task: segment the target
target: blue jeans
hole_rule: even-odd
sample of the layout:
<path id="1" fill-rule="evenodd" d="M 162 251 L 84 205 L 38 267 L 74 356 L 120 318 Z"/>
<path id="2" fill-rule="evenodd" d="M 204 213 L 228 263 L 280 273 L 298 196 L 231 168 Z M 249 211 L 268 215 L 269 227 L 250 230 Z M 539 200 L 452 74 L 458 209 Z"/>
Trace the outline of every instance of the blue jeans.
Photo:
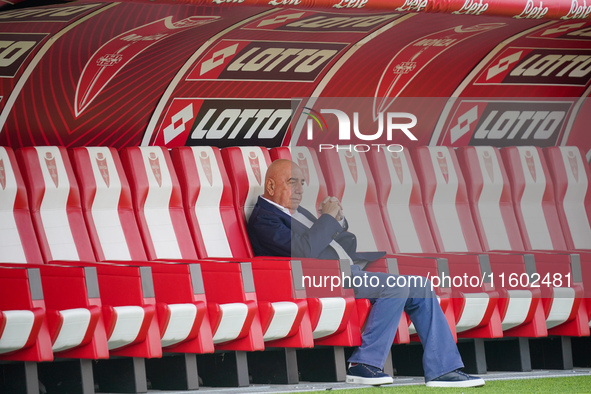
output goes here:
<path id="1" fill-rule="evenodd" d="M 403 310 L 408 314 L 416 329 L 424 350 L 423 365 L 426 382 L 449 372 L 464 366 L 460 356 L 455 342 L 435 294 L 431 288 L 431 282 L 422 277 L 424 286 L 418 286 L 408 277 L 392 275 L 386 273 L 362 271 L 358 266 L 352 266 L 353 284 L 356 298 L 367 298 L 372 304 L 372 308 L 369 314 L 362 337 L 362 344 L 354 352 L 348 361 L 354 363 L 363 363 L 382 369 L 392 345 Z M 395 278 L 403 278 L 407 280 L 400 279 L 395 283 Z"/>

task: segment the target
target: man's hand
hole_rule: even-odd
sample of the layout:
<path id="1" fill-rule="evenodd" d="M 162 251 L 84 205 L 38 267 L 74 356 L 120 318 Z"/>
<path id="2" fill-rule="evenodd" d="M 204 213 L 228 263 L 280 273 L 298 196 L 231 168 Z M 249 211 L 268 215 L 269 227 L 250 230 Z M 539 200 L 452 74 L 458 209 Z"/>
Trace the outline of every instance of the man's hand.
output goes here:
<path id="1" fill-rule="evenodd" d="M 326 197 L 320 204 L 318 209 L 319 215 L 326 214 L 334 217 L 338 221 L 342 220 L 343 216 L 342 207 L 339 200 L 335 197 Z"/>

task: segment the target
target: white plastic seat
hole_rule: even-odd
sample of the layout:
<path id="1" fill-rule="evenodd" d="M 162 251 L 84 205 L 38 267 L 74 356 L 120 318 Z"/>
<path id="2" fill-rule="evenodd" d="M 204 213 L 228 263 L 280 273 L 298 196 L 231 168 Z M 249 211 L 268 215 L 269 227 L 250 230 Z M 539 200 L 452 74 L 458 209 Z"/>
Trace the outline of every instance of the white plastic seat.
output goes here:
<path id="1" fill-rule="evenodd" d="M 319 300 L 322 306 L 321 314 L 315 329 L 314 328 L 313 335 L 314 339 L 322 338 L 330 335 L 336 332 L 343 318 L 346 306 L 346 300 L 340 297 L 336 297 L 332 298 L 320 298 Z"/>
<path id="2" fill-rule="evenodd" d="M 115 326 L 111 335 L 108 340 L 108 345 L 110 351 L 130 344 L 137 338 L 144 319 L 144 309 L 138 306 L 124 306 L 120 307 L 114 307 L 116 318 Z"/>
<path id="3" fill-rule="evenodd" d="M 565 287 L 553 288 L 553 296 L 551 308 L 547 318 L 546 319 L 546 325 L 548 329 L 555 327 L 567 321 L 572 311 L 575 297 L 575 291 L 573 288 Z"/>
<path id="4" fill-rule="evenodd" d="M 264 341 L 269 341 L 279 339 L 286 337 L 291 330 L 298 312 L 298 306 L 292 302 L 275 302 L 271 304 L 274 312 L 272 320 L 263 336 Z"/>
<path id="5" fill-rule="evenodd" d="M 531 306 L 533 298 L 532 292 L 528 290 L 508 290 L 508 303 L 504 318 L 503 317 L 502 325 L 503 331 L 520 325 L 525 322 Z"/>
<path id="6" fill-rule="evenodd" d="M 53 344 L 52 348 L 54 352 L 63 351 L 77 346 L 81 344 L 87 332 L 91 318 L 90 310 L 83 308 L 76 308 L 58 311 L 62 320 L 62 324 L 58 336 Z"/>
<path id="7" fill-rule="evenodd" d="M 162 336 L 161 341 L 162 346 L 165 347 L 179 343 L 186 339 L 190 333 L 196 318 L 197 312 L 197 307 L 193 304 L 185 303 L 187 304 L 171 304 L 167 306 L 170 312 L 169 321 L 166 329 Z"/>
<path id="8" fill-rule="evenodd" d="M 242 303 L 229 303 L 227 304 L 223 304 L 219 306 L 221 311 L 221 320 L 215 333 L 214 332 L 213 340 L 214 344 L 222 343 L 236 339 L 239 335 L 244 325 L 248 312 L 248 308 L 246 304 Z"/>
<path id="9" fill-rule="evenodd" d="M 5 322 L 4 328 L 0 333 L 0 354 L 11 352 L 20 349 L 24 347 L 30 335 L 34 322 L 34 315 L 32 311 L 24 310 L 12 310 L 8 311 L 2 311 Z"/>
<path id="10" fill-rule="evenodd" d="M 488 308 L 489 302 L 491 301 L 487 293 L 465 293 L 464 298 L 465 302 L 461 317 L 456 324 L 456 331 L 459 332 L 465 331 L 480 325 L 483 320 L 485 313 Z"/>

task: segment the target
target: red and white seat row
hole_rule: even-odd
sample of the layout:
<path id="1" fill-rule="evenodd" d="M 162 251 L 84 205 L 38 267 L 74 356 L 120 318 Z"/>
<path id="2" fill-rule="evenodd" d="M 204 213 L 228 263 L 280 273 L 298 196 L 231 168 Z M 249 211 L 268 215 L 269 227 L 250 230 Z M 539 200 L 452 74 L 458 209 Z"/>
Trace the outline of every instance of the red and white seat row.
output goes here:
<path id="1" fill-rule="evenodd" d="M 256 147 L 232 147 L 224 149 L 221 153 L 227 166 L 228 173 L 234 194 L 234 205 L 238 219 L 237 223 L 242 239 L 248 239 L 245 223 L 250 216 L 259 195 L 264 193 L 264 178 L 266 171 L 272 160 L 270 153 L 267 149 Z M 350 319 L 351 315 L 360 314 L 358 318 L 363 326 L 364 317 L 367 313 L 367 305 L 360 305 L 357 311 L 353 308 L 356 304 L 353 293 L 349 290 L 331 297 L 312 297 L 308 303 L 309 314 L 312 321 L 313 336 L 317 345 L 355 346 L 360 344 L 360 337 L 359 324 L 355 323 L 356 318 Z M 325 270 L 330 267 L 331 263 L 318 261 L 311 259 L 303 259 L 302 264 L 306 273 L 314 272 L 316 277 L 323 277 L 331 273 Z M 252 251 L 247 241 L 247 254 L 252 257 Z M 333 266 L 332 273 L 339 273 L 340 269 Z M 243 258 L 248 256 L 232 254 L 232 257 Z M 313 289 L 308 289 L 308 294 L 312 294 Z"/>
<path id="2" fill-rule="evenodd" d="M 54 147 L 23 148 L 18 151 L 18 164 L 11 149 L 0 147 L 2 235 L 0 239 L 1 259 L 11 263 L 39 264 L 44 284 L 52 274 L 66 281 L 67 271 L 82 267 L 76 274 L 84 279 L 90 267 L 96 269 L 100 298 L 88 291 L 71 298 L 58 291 L 46 294 L 48 330 L 56 356 L 103 358 L 113 355 L 156 358 L 164 351 L 204 353 L 220 350 L 263 350 L 264 346 L 307 347 L 315 345 L 358 346 L 359 332 L 370 305 L 354 298 L 351 290 L 338 289 L 327 297 L 326 291 L 298 286 L 302 274 L 341 274 L 338 262 L 318 262 L 302 259 L 301 266 L 286 259 L 253 258 L 244 223 L 262 190 L 264 175 L 272 157 L 290 157 L 288 148 L 263 149 L 255 147 L 227 148 L 179 148 L 170 153 L 160 147 L 126 148 L 120 152 L 104 147 L 67 149 Z M 438 274 L 437 258 L 448 258 L 450 276 L 508 273 L 556 272 L 569 274 L 571 256 L 564 245 L 552 243 L 555 253 L 534 253 L 536 264 L 532 267 L 523 251 L 537 248 L 548 249 L 548 243 L 520 245 L 521 234 L 537 240 L 544 235 L 528 234 L 524 212 L 540 212 L 526 204 L 538 204 L 553 193 L 547 168 L 541 199 L 518 191 L 521 184 L 510 171 L 513 196 L 508 192 L 510 184 L 496 148 L 460 148 L 460 163 L 451 148 L 422 147 L 413 152 L 362 155 L 346 152 L 317 155 L 306 148 L 292 148 L 292 155 L 310 179 L 303 203 L 312 212 L 325 195 L 337 195 L 342 201 L 348 221 L 358 236 L 360 249 L 396 252 L 401 274 Z M 540 291 L 529 286 L 507 290 L 486 283 L 438 290 L 451 328 L 466 337 L 498 337 L 504 335 L 545 336 L 547 328 L 560 335 L 588 335 L 588 316 L 582 296 L 583 287 L 577 282 L 572 287 L 562 286 Z M 587 249 L 589 221 L 585 205 L 591 200 L 586 189 L 589 172 L 576 149 L 550 148 L 547 155 L 553 172 L 571 170 L 567 183 L 557 183 L 564 202 L 560 220 L 573 229 L 564 235 L 579 249 Z M 10 349 L 3 358 L 16 360 L 30 349 L 30 336 L 21 349 Z M 402 323 L 396 342 L 408 342 L 408 327 Z M 7 329 L 0 333 L 0 344 L 16 343 Z M 527 148 L 507 148 L 502 152 L 508 164 L 513 150 L 528 152 Z M 45 349 L 29 360 L 42 361 L 52 354 Z M 499 171 L 502 176 L 478 183 L 491 171 Z M 514 211 L 525 218 L 519 220 L 520 229 L 510 221 Z M 561 229 L 550 226 L 547 231 L 560 239 Z M 523 153 L 526 168 L 531 168 L 528 153 Z M 574 173 L 573 154 L 581 167 Z M 535 191 L 542 178 L 533 177 Z M 486 253 L 499 248 L 507 253 Z M 539 149 L 529 149 L 541 159 Z M 220 259 L 235 263 L 219 264 Z M 94 261 L 113 261 L 111 265 Z"/>
<path id="3" fill-rule="evenodd" d="M 313 347 L 315 339 L 327 338 L 326 344 L 353 345 L 359 343 L 359 322 L 350 318 L 355 312 L 352 291 L 339 289 L 336 294 L 308 299 L 301 285 L 302 269 L 291 270 L 298 262 L 264 260 L 252 262 L 242 223 L 234 210 L 231 190 L 217 149 L 192 150 L 188 148 L 175 153 L 180 174 L 184 166 L 200 166 L 203 177 L 199 179 L 189 172 L 181 189 L 168 152 L 161 148 L 128 148 L 122 152 L 123 164 L 113 148 L 77 148 L 70 151 L 56 147 L 23 148 L 18 151 L 18 164 L 12 149 L 1 147 L 2 195 L 3 234 L 1 259 L 11 265 L 22 263 L 39 264 L 44 281 L 50 268 L 64 276 L 77 265 L 97 269 L 101 298 L 86 296 L 87 307 L 72 307 L 75 299 L 57 291 L 52 296 L 59 319 L 48 318 L 55 356 L 74 355 L 63 352 L 95 340 L 92 352 L 78 352 L 76 357 L 103 358 L 113 355 L 148 358 L 161 356 L 163 351 L 205 353 L 220 350 L 263 350 L 265 342 L 273 346 Z M 196 247 L 201 257 L 237 256 L 241 262 L 225 264 L 197 260 Z M 340 264 L 324 265 L 321 273 L 340 274 Z M 12 342 L 9 330 L 3 330 L 0 343 Z M 185 265 L 147 261 L 160 259 L 183 261 Z M 11 348 L 6 359 L 18 359 L 19 350 Z M 185 205 L 192 188 L 198 198 Z M 191 212 L 188 216 L 195 239 L 191 234 L 184 212 Z M 93 263 L 96 261 L 111 261 L 118 264 Z M 209 152 L 211 162 L 203 161 Z M 44 361 L 40 353 L 35 361 Z M 38 263 L 51 262 L 51 267 Z M 127 274 L 131 283 L 124 283 Z"/>
<path id="4" fill-rule="evenodd" d="M 587 308 L 582 301 L 583 291 L 580 260 L 586 257 L 573 249 L 567 250 L 564 238 L 569 232 L 558 220 L 553 183 L 546 162 L 553 166 L 558 165 L 557 155 L 578 154 L 581 175 L 587 177 L 589 171 L 583 163 L 578 149 L 570 147 L 545 148 L 546 158 L 539 147 L 509 147 L 499 151 L 493 148 L 479 147 L 460 150 L 460 155 L 467 182 L 468 188 L 474 197 L 471 202 L 478 233 L 487 250 L 506 250 L 534 255 L 536 272 L 530 268 L 526 270 L 532 279 L 540 278 L 535 289 L 540 291 L 546 325 L 550 334 L 578 336 L 589 335 Z M 483 184 L 497 200 L 482 196 L 485 190 L 479 191 Z M 555 177 L 556 182 L 564 182 L 560 177 Z"/>
<path id="5" fill-rule="evenodd" d="M 271 151 L 276 158 L 291 158 L 301 166 L 308 180 L 302 205 L 312 212 L 316 210 L 317 203 L 330 194 L 340 199 L 349 224 L 357 236 L 358 249 L 366 251 L 384 250 L 397 259 L 398 267 L 397 272 L 408 275 L 437 276 L 442 268 L 448 272 L 446 261 L 435 256 L 420 255 L 410 256 L 410 252 L 424 252 L 419 248 L 414 250 L 412 242 L 420 243 L 407 234 L 403 244 L 407 253 L 394 255 L 389 235 L 382 220 L 382 212 L 388 213 L 388 208 L 393 206 L 392 214 L 396 214 L 396 224 L 402 229 L 414 230 L 413 222 L 404 222 L 404 218 L 418 217 L 419 224 L 426 230 L 429 237 L 424 239 L 433 245 L 422 208 L 418 183 L 413 184 L 409 173 L 405 181 L 389 188 L 402 196 L 418 197 L 419 206 L 409 207 L 407 199 L 406 212 L 402 202 L 387 194 L 378 195 L 372 173 L 390 180 L 390 174 L 382 165 L 378 166 L 379 171 L 372 171 L 366 155 L 352 152 L 323 152 L 319 154 L 305 147 L 292 147 L 291 152 L 286 148 L 276 148 Z M 464 316 L 458 325 L 450 301 L 451 292 L 448 286 L 438 289 L 438 296 L 453 333 L 470 329 L 480 322 L 484 313 L 489 317 L 493 313 L 496 300 L 488 308 L 488 298 L 469 297 L 461 296 L 456 301 L 466 304 L 475 304 L 473 308 L 480 317 L 475 324 L 469 321 L 470 307 L 457 310 L 458 316 Z M 389 272 L 387 258 L 372 265 L 369 269 Z M 414 326 L 401 324 L 398 334 L 403 338 L 414 331 Z M 460 268 L 470 270 L 469 266 Z M 435 252 L 434 246 L 430 251 Z M 501 336 L 500 332 L 495 336 Z M 470 324 L 468 328 L 463 327 Z"/>
<path id="6" fill-rule="evenodd" d="M 550 225 L 525 225 L 526 221 L 540 220 L 542 197 L 554 199 L 549 174 L 533 179 L 534 183 L 547 179 L 542 187 L 511 179 L 514 183 L 512 196 L 499 151 L 489 147 L 468 147 L 458 149 L 459 161 L 454 150 L 446 147 L 419 147 L 411 154 L 407 151 L 396 153 L 386 152 L 365 154 L 329 151 L 318 155 L 328 182 L 330 194 L 341 198 L 350 227 L 363 229 L 356 232 L 360 249 L 448 257 L 450 276 L 492 277 L 491 283 L 453 286 L 454 308 L 459 336 L 474 337 L 496 337 L 502 335 L 535 337 L 547 335 L 547 328 L 552 334 L 577 336 L 589 335 L 588 316 L 582 298 L 582 287 L 577 258 L 569 253 L 581 252 L 581 258 L 587 258 L 583 251 L 566 251 L 564 244 L 541 241 L 535 245 L 521 246 L 521 234 L 525 234 L 524 239 L 539 238 L 540 227 L 560 241 L 563 232 L 557 219 Z M 508 279 L 511 274 L 527 274 L 533 282 L 535 270 L 542 277 L 556 275 L 563 279 L 552 286 L 509 285 Z M 579 199 L 574 205 L 580 211 L 571 218 L 579 218 L 577 230 L 588 243 L 591 237 L 583 231 L 589 224 L 583 201 L 587 197 L 580 184 L 572 185 L 570 195 L 577 195 Z M 505 162 L 513 169 L 522 167 L 519 161 L 510 161 L 521 151 L 524 163 L 532 155 L 543 161 L 540 148 L 504 148 Z M 568 159 L 552 160 L 552 153 L 578 157 L 580 179 L 587 179 L 589 169 L 583 164 L 579 150 L 571 148 L 548 148 L 547 153 L 551 162 L 566 163 Z M 557 214 L 553 202 L 544 202 L 544 211 Z M 526 188 L 540 191 L 536 198 L 522 191 Z M 514 210 L 521 217 L 522 227 L 517 229 Z M 294 157 L 300 157 L 302 148 L 294 148 Z M 534 249 L 553 250 L 553 253 L 534 251 Z M 505 288 L 499 283 L 504 274 Z M 479 153 L 484 165 L 478 165 Z M 473 216 L 477 218 L 478 227 L 474 225 Z M 497 254 L 491 250 L 501 250 L 506 252 Z M 572 283 L 566 285 L 569 273 Z"/>

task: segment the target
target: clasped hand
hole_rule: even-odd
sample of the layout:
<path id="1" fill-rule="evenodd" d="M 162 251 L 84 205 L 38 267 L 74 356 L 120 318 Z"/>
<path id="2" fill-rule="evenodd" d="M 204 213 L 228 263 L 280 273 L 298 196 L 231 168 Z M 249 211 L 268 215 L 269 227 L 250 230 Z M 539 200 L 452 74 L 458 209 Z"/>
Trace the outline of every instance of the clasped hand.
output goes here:
<path id="1" fill-rule="evenodd" d="M 335 197 L 328 196 L 319 204 L 318 211 L 319 215 L 326 214 L 334 217 L 338 221 L 342 220 L 344 216 L 342 207 L 340 201 Z"/>

